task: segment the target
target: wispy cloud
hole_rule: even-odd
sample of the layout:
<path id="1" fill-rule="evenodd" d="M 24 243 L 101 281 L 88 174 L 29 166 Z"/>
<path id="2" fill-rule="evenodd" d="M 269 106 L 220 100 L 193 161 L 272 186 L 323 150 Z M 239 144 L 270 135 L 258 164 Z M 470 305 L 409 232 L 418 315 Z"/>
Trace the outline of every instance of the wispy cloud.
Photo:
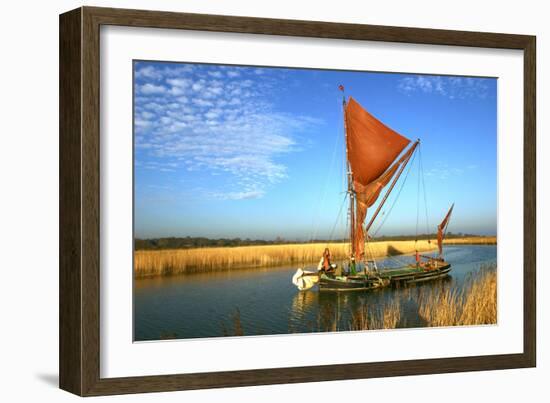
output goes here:
<path id="1" fill-rule="evenodd" d="M 451 167 L 447 164 L 437 160 L 434 167 L 430 168 L 425 171 L 425 175 L 428 177 L 432 177 L 437 178 L 443 180 L 454 177 L 464 175 L 464 169 L 455 167 Z M 467 169 L 473 169 L 469 165 Z"/>
<path id="2" fill-rule="evenodd" d="M 137 64 L 135 73 L 136 81 L 135 124 L 136 162 L 145 169 L 151 169 L 163 172 L 186 171 L 200 171 L 211 175 L 219 181 L 217 190 L 207 192 L 211 198 L 237 200 L 263 197 L 271 186 L 286 178 L 288 172 L 280 157 L 298 150 L 297 136 L 321 124 L 320 119 L 275 110 L 269 99 L 278 87 L 277 77 L 257 69 L 230 67 L 175 65 L 168 67 L 157 64 Z"/>
<path id="3" fill-rule="evenodd" d="M 408 76 L 401 79 L 398 84 L 398 89 L 405 94 L 410 94 L 418 92 L 428 94 L 432 94 L 446 97 L 451 99 L 480 98 L 486 98 L 489 92 L 488 79 L 484 78 L 461 77 L 447 76 L 439 76 L 418 75 L 414 76 Z"/>
<path id="4" fill-rule="evenodd" d="M 265 190 L 258 190 L 255 189 L 251 190 L 245 190 L 238 192 L 226 192 L 210 193 L 210 197 L 223 200 L 240 200 L 255 199 L 263 197 L 265 194 Z"/>

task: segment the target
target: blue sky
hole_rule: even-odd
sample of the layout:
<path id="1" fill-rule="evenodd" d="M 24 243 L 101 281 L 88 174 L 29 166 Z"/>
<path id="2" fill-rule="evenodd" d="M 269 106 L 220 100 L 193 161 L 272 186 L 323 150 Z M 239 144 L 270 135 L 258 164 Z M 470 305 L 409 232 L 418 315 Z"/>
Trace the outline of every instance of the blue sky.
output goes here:
<path id="1" fill-rule="evenodd" d="M 377 235 L 415 234 L 418 223 L 420 233 L 432 232 L 453 201 L 455 207 L 449 231 L 482 234 L 496 234 L 496 152 L 497 142 L 496 79 L 482 78 L 213 65 L 136 61 L 134 65 L 134 118 L 135 236 L 141 238 L 177 236 L 235 237 L 257 239 L 272 239 L 279 236 L 289 240 L 343 238 L 346 231 L 346 210 L 340 208 L 344 199 L 344 139 L 342 115 L 342 94 L 338 89 L 339 84 L 365 108 L 395 130 L 412 140 L 421 138 L 421 153 L 416 155 L 383 209 L 378 223 L 373 228 Z M 422 190 L 422 175 L 426 190 L 426 204 Z"/>

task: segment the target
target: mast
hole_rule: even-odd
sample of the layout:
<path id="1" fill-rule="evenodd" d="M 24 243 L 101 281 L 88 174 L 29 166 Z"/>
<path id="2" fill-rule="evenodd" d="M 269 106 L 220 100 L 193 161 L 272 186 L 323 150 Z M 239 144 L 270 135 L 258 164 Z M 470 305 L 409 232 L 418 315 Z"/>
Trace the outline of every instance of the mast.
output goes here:
<path id="1" fill-rule="evenodd" d="M 344 88 L 341 84 L 339 88 L 343 93 L 343 111 L 344 131 L 346 142 L 346 158 L 347 180 L 348 185 L 347 190 L 349 196 L 350 204 L 349 208 L 350 226 L 350 248 L 351 246 L 350 254 L 350 258 L 355 258 L 355 199 L 353 185 L 353 176 L 348 156 L 349 154 L 347 138 L 346 110 L 346 102 Z"/>
<path id="2" fill-rule="evenodd" d="M 391 184 L 379 205 L 378 206 L 366 227 L 365 232 L 368 238 L 368 233 L 376 218 L 384 204 L 389 196 L 395 185 L 412 156 L 417 146 L 419 145 L 420 141 L 418 138 L 417 140 L 411 147 L 407 153 L 408 154 L 394 178 Z"/>

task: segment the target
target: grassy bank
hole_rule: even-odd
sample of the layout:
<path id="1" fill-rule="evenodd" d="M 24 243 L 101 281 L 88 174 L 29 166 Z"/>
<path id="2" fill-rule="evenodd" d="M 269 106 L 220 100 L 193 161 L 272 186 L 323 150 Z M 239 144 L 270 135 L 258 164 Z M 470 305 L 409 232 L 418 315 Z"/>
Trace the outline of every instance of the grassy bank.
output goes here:
<path id="1" fill-rule="evenodd" d="M 312 243 L 310 244 L 297 244 L 208 248 L 142 251 L 135 251 L 135 277 L 142 277 L 186 273 L 230 270 L 236 268 L 246 268 L 271 267 L 289 264 L 301 265 L 317 263 L 321 257 L 325 247 L 329 247 L 334 260 L 345 258 L 349 252 L 349 243 Z M 435 242 L 420 241 L 415 245 L 415 241 L 384 241 L 384 242 L 371 242 L 371 251 L 375 257 L 413 253 L 416 247 L 421 252 L 432 251 L 435 247 Z"/>
<path id="2" fill-rule="evenodd" d="M 198 272 L 219 271 L 243 268 L 274 267 L 286 264 L 300 266 L 317 263 L 322 255 L 324 248 L 328 246 L 335 261 L 346 257 L 349 250 L 349 243 L 311 243 L 309 244 L 295 244 L 229 247 L 211 247 L 207 248 L 160 250 L 135 250 L 134 271 L 136 277 L 146 277 Z M 423 252 L 434 250 L 436 246 L 435 241 L 391 241 L 371 242 L 370 246 L 373 256 L 378 257 L 412 253 L 416 250 Z M 477 243 L 491 244 L 491 239 L 476 238 Z M 461 242 L 457 239 L 453 239 L 453 244 L 463 244 L 472 242 Z M 493 242 L 497 242 L 493 237 Z"/>

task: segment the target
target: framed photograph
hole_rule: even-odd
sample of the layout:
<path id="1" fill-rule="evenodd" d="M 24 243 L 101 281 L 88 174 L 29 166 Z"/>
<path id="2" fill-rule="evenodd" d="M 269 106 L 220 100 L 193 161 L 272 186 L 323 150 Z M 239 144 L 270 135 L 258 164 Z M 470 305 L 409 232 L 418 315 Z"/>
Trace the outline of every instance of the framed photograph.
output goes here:
<path id="1" fill-rule="evenodd" d="M 534 367 L 536 362 L 535 281 L 536 265 L 535 36 L 83 7 L 60 15 L 60 388 L 82 396 Z"/>

